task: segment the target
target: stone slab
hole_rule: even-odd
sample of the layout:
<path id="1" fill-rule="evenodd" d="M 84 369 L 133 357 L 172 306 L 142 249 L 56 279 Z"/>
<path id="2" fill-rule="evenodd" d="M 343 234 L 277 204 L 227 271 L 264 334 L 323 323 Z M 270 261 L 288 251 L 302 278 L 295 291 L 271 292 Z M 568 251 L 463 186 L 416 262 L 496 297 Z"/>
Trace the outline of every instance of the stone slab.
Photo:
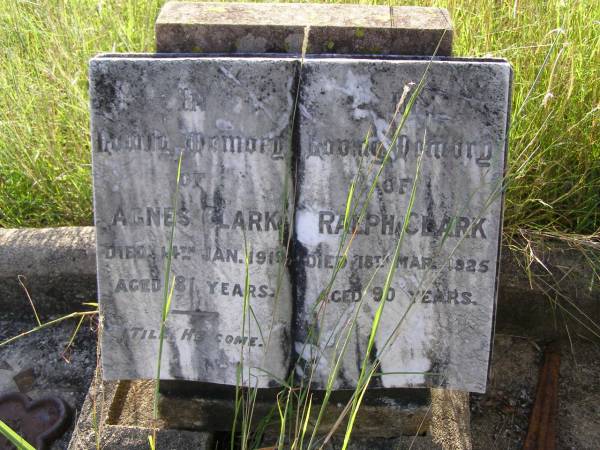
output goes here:
<path id="1" fill-rule="evenodd" d="M 164 277 L 171 226 L 178 217 L 173 250 L 173 300 L 166 333 L 162 378 L 236 385 L 238 363 L 244 361 L 243 384 L 271 388 L 288 375 L 291 349 L 318 369 L 311 379 L 317 389 L 324 388 L 343 341 L 347 342 L 335 389 L 355 387 L 391 258 L 406 214 L 402 245 L 372 356 L 382 362 L 374 387 L 443 387 L 480 392 L 485 391 L 497 285 L 502 195 L 511 70 L 502 60 L 468 60 L 307 58 L 302 67 L 297 123 L 293 125 L 299 64 L 298 58 L 216 57 L 118 57 L 110 55 L 93 59 L 90 65 L 93 157 L 100 297 L 105 329 L 103 361 L 106 379 L 154 378 L 163 297 L 168 293 Z M 343 218 L 348 186 L 356 182 L 359 197 L 376 177 L 374 196 L 355 210 L 366 212 L 361 220 Z M 392 136 L 401 119 L 394 114 L 424 75 L 427 81 L 402 129 Z M 328 292 L 322 290 L 330 284 L 345 227 L 354 233 L 345 264 Z M 291 275 L 283 261 L 292 223 L 294 232 Z M 180 192 L 175 196 L 178 156 L 182 157 Z M 290 206 L 292 183 L 296 190 L 297 203 L 293 218 Z M 414 179 L 415 199 L 409 199 Z M 290 322 L 295 307 L 296 323 Z M 356 316 L 356 327 L 348 326 Z"/>
<path id="2" fill-rule="evenodd" d="M 133 449 L 142 442 L 141 437 L 155 426 L 160 436 L 172 443 L 180 439 L 183 445 L 198 439 L 207 446 L 230 434 L 235 410 L 235 392 L 222 386 L 206 385 L 187 393 L 180 391 L 161 396 L 159 404 L 160 419 L 155 423 L 152 418 L 152 400 L 155 386 L 153 381 L 136 381 L 102 382 L 98 377 L 92 385 L 71 441 L 70 449 L 88 448 L 93 432 L 91 421 L 91 411 L 94 407 L 100 423 L 100 441 L 113 445 L 124 437 Z M 439 448 L 436 442 L 443 444 L 443 448 L 470 448 L 469 394 L 457 391 L 397 389 L 393 390 L 368 390 L 353 428 L 351 448 Z M 251 432 L 267 416 L 271 417 L 269 424 L 262 423 L 262 446 L 267 448 L 279 439 L 280 425 L 272 413 L 277 404 L 275 400 L 276 390 L 258 392 L 253 407 L 253 423 L 250 427 Z M 317 435 L 321 440 L 332 430 L 350 396 L 336 391 L 331 398 Z M 333 434 L 326 448 L 332 450 L 341 448 L 346 424 L 344 420 Z M 316 414 L 322 393 L 313 392 L 313 406 Z M 169 388 L 180 389 L 179 383 L 167 382 Z M 312 432 L 311 425 L 317 417 L 312 417 L 308 425 L 308 431 Z"/>
<path id="3" fill-rule="evenodd" d="M 366 392 L 353 429 L 353 436 L 388 438 L 403 436 L 412 436 L 424 434 L 429 429 L 431 404 L 429 389 L 371 389 Z M 159 406 L 160 416 L 163 426 L 168 428 L 191 429 L 210 431 L 226 431 L 232 428 L 235 415 L 235 387 L 196 383 L 185 390 L 181 389 L 178 382 L 162 382 L 161 387 L 161 396 Z M 332 393 L 324 413 L 317 434 L 322 435 L 329 433 L 343 413 L 345 406 L 350 402 L 351 392 L 338 391 Z M 253 404 L 253 429 L 265 418 L 272 415 L 277 403 L 277 396 L 281 397 L 282 389 L 259 390 Z M 312 431 L 312 424 L 316 423 L 324 395 L 322 391 L 311 391 L 313 409 L 309 420 L 308 429 Z M 139 410 L 136 405 L 146 396 L 128 386 L 127 391 L 133 393 L 123 402 L 127 410 Z M 279 422 L 273 418 L 266 429 L 266 433 L 279 434 Z M 339 436 L 344 433 L 347 423 L 347 416 L 337 428 L 334 434 Z M 171 390 L 169 384 L 176 385 Z"/>
<path id="4" fill-rule="evenodd" d="M 243 360 L 244 369 L 239 382 L 264 388 L 287 376 L 291 344 L 290 335 L 291 307 L 289 278 L 283 265 L 284 247 L 291 221 L 288 208 L 294 91 L 299 63 L 294 59 L 236 58 L 169 58 L 100 56 L 90 61 L 91 124 L 99 296 L 104 327 L 102 360 L 105 380 L 155 378 L 169 239 L 173 223 L 177 219 L 172 255 L 173 296 L 163 351 L 161 378 L 196 380 L 236 385 L 238 364 Z M 179 195 L 175 197 L 179 156 L 182 155 Z M 248 298 L 243 297 L 248 282 Z"/>
<path id="5" fill-rule="evenodd" d="M 21 316 L 32 317 L 32 313 L 24 286 L 34 302 L 42 321 L 51 314 L 72 312 L 85 309 L 80 303 L 96 301 L 96 279 L 95 238 L 94 228 L 88 227 L 61 227 L 59 228 L 27 229 L 0 229 L 0 310 L 16 313 L 21 312 Z"/>
<path id="6" fill-rule="evenodd" d="M 295 218 L 294 274 L 297 318 L 294 350 L 315 372 L 297 368 L 300 376 L 310 373 L 315 387 L 323 388 L 337 360 L 342 358 L 335 388 L 354 388 L 366 353 L 375 315 L 382 313 L 371 356 L 381 362 L 374 386 L 385 387 L 437 386 L 475 392 L 485 392 L 494 321 L 502 215 L 502 185 L 506 153 L 511 76 L 511 66 L 503 60 L 477 61 L 457 60 L 442 61 L 329 59 L 306 59 L 299 99 L 298 191 Z M 425 84 L 404 124 L 401 118 L 409 97 L 424 76 Z M 380 309 L 382 295 L 397 244 L 400 250 L 386 299 Z M 356 185 L 353 203 L 346 202 L 351 184 Z"/>
<path id="7" fill-rule="evenodd" d="M 155 385 L 153 381 L 129 381 L 107 382 L 96 380 L 92 385 L 72 439 L 71 449 L 75 441 L 84 441 L 90 428 L 91 408 L 95 406 L 106 440 L 116 430 L 152 429 L 155 425 L 162 432 L 190 431 L 199 432 L 207 438 L 214 435 L 228 434 L 231 430 L 235 411 L 235 390 L 227 387 L 205 384 L 188 392 L 170 390 L 170 394 L 161 394 L 159 402 L 159 420 L 155 422 L 152 417 L 153 398 Z M 431 406 L 429 390 L 371 390 L 366 393 L 361 411 L 357 417 L 353 433 L 356 438 L 379 438 L 384 440 L 405 436 L 418 436 L 426 434 L 429 428 Z M 277 390 L 260 390 L 254 403 L 252 429 L 267 416 L 271 417 L 264 436 L 279 436 L 279 419 L 272 416 Z M 343 393 L 334 393 L 322 421 L 319 435 L 328 434 L 350 397 Z M 313 407 L 316 413 L 323 393 L 313 392 Z M 179 389 L 182 385 L 177 382 L 162 382 L 172 388 Z M 345 422 L 334 435 L 338 438 L 345 426 Z M 96 403 L 91 402 L 91 398 L 95 398 Z M 266 437 L 265 446 L 269 443 Z"/>
<path id="8" fill-rule="evenodd" d="M 216 428 L 224 431 L 218 432 L 197 431 L 202 427 L 197 423 L 188 422 L 183 429 L 161 418 L 158 423 L 153 424 L 151 417 L 153 388 L 152 382 L 133 381 L 109 382 L 102 381 L 100 369 L 98 375 L 92 383 L 78 419 L 69 446 L 69 450 L 93 450 L 99 441 L 102 448 L 114 449 L 121 448 L 134 450 L 147 448 L 147 438 L 155 425 L 160 448 L 173 449 L 184 448 L 213 449 L 219 444 L 223 447 L 227 442 L 230 432 L 225 423 L 219 423 Z M 408 408 L 412 404 L 404 399 L 405 410 L 396 416 L 397 410 L 393 405 L 389 408 L 383 403 L 377 408 L 372 405 L 359 414 L 357 421 L 358 428 L 353 433 L 349 448 L 355 449 L 370 448 L 378 449 L 397 448 L 424 448 L 429 449 L 438 448 L 427 433 L 428 419 L 415 427 L 410 434 L 403 434 L 418 417 L 412 417 Z M 196 403 L 192 409 L 199 414 L 200 421 L 214 413 L 218 414 L 224 408 L 233 409 L 233 402 L 223 399 L 217 400 L 218 396 L 212 395 L 217 405 L 216 412 L 206 398 L 203 404 Z M 264 432 L 261 446 L 267 448 L 279 439 L 278 430 L 268 428 Z M 335 433 L 324 448 L 331 450 L 342 448 L 343 437 Z M 182 398 L 178 404 L 172 402 L 171 407 L 182 406 L 184 415 L 179 421 L 191 415 L 186 413 L 190 403 L 184 403 Z M 259 401 L 253 413 L 260 416 L 266 405 Z M 327 432 L 335 417 L 329 413 L 325 419 L 328 424 L 322 429 Z M 365 422 L 380 426 L 370 429 L 364 427 Z M 160 404 L 162 409 L 166 399 L 162 398 Z M 389 437 L 381 437 L 382 432 Z M 401 403 L 397 399 L 396 406 Z"/>
<path id="9" fill-rule="evenodd" d="M 260 3 L 168 2 L 163 7 L 156 21 L 157 52 L 245 53 L 301 53 L 304 40 L 307 32 L 307 53 L 426 55 L 433 55 L 438 46 L 437 55 L 447 56 L 451 55 L 453 29 L 447 10 L 440 8 L 401 6 L 352 5 L 348 4 Z"/>

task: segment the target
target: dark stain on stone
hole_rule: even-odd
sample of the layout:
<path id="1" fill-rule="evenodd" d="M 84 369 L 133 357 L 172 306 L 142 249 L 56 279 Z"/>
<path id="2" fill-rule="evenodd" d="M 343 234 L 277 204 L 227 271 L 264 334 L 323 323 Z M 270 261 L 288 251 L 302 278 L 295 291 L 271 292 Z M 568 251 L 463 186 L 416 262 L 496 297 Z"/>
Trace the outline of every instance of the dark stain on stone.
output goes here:
<path id="1" fill-rule="evenodd" d="M 338 372 L 337 377 L 340 383 L 340 386 L 347 387 L 352 387 L 353 384 L 351 380 L 347 377 L 346 372 L 343 365 L 341 365 Z"/>
<path id="2" fill-rule="evenodd" d="M 147 259 L 149 267 L 150 273 L 152 279 L 160 279 L 161 275 L 161 271 L 158 266 L 157 261 L 157 257 L 156 252 L 154 248 L 151 248 Z"/>
<path id="3" fill-rule="evenodd" d="M 169 360 L 169 375 L 173 376 L 174 378 L 178 378 L 182 377 L 182 368 L 180 360 L 180 356 L 179 347 L 176 339 L 169 339 L 165 336 L 165 340 L 171 351 L 171 354 Z M 165 328 L 165 334 L 168 332 Z"/>
<path id="4" fill-rule="evenodd" d="M 358 373 L 360 374 L 363 361 L 362 356 L 363 352 L 361 348 L 360 341 L 360 329 L 358 323 L 356 324 L 355 335 L 355 354 L 356 360 L 355 360 Z M 352 387 L 350 384 L 348 387 Z"/>
<path id="5" fill-rule="evenodd" d="M 447 351 L 444 352 L 440 351 L 439 343 L 434 343 L 431 349 L 427 351 L 427 356 L 431 364 L 425 375 L 425 384 L 430 387 L 438 387 L 445 388 L 447 385 L 447 378 L 446 376 L 449 364 L 449 359 Z"/>
<path id="6" fill-rule="evenodd" d="M 91 83 L 94 87 L 94 93 L 91 95 L 93 108 L 97 110 L 101 114 L 105 115 L 110 113 L 114 107 L 116 99 L 116 95 L 117 89 L 115 85 L 116 81 L 112 74 L 100 72 L 92 71 Z"/>
<path id="7" fill-rule="evenodd" d="M 293 342 L 304 343 L 309 337 L 310 319 L 307 319 L 307 314 L 305 300 L 306 296 L 307 274 L 302 262 L 308 253 L 307 249 L 298 240 L 292 239 L 292 253 L 294 256 L 290 271 L 291 290 L 294 308 L 292 314 L 292 338 Z M 295 345 L 292 345 L 292 358 L 290 370 L 292 370 L 297 364 L 304 369 Z"/>
<path id="8" fill-rule="evenodd" d="M 377 356 L 378 354 L 377 345 L 374 341 L 371 352 L 368 356 L 370 365 L 369 367 L 374 366 L 378 360 Z M 380 375 L 373 375 L 369 382 L 369 388 L 383 388 L 382 380 Z M 381 372 L 382 370 L 381 365 L 375 372 Z"/>
<path id="9" fill-rule="evenodd" d="M 223 224 L 223 215 L 226 204 L 226 201 L 221 192 L 221 186 L 214 189 L 212 205 L 206 205 L 206 208 L 212 210 L 210 220 L 212 224 L 217 225 L 215 229 L 215 242 L 214 240 L 215 247 L 219 247 L 220 235 L 220 229 L 219 224 Z"/>
<path id="10" fill-rule="evenodd" d="M 306 307 L 305 300 L 306 296 L 307 276 L 306 270 L 302 263 L 308 254 L 308 250 L 293 236 L 290 242 L 292 258 L 289 271 L 291 287 L 292 307 L 292 322 L 291 340 L 292 356 L 290 362 L 290 369 L 292 376 L 297 375 L 294 369 L 298 364 L 303 370 L 307 365 L 300 361 L 300 356 L 297 352 L 295 342 L 304 343 L 309 337 L 309 322 L 306 318 Z M 299 152 L 293 152 L 290 156 L 290 176 L 297 186 L 303 186 L 305 175 L 305 166 L 304 159 Z M 302 104 L 306 87 L 301 84 L 301 79 L 311 73 L 312 69 L 306 65 L 302 67 L 303 74 L 300 70 L 300 66 L 297 62 L 292 90 L 294 98 L 298 98 L 298 103 Z M 296 114 L 292 130 L 292 148 L 300 149 L 300 125 L 303 120 L 302 114 Z M 291 223 L 295 223 L 295 214 L 298 208 L 303 208 L 298 203 L 300 190 L 296 188 L 294 203 L 296 207 Z"/>
<path id="11" fill-rule="evenodd" d="M 362 292 L 362 282 L 361 277 L 359 271 L 355 268 L 351 268 L 351 273 L 349 277 L 349 286 L 351 290 L 358 292 Z"/>

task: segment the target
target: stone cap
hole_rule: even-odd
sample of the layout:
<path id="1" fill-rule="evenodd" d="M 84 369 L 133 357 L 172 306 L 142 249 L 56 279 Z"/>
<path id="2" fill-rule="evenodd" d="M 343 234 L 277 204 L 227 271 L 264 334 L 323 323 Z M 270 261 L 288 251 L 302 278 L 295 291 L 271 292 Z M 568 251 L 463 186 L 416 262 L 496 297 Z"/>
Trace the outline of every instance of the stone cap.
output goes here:
<path id="1" fill-rule="evenodd" d="M 198 53 L 301 53 L 305 34 L 308 33 L 306 53 L 315 54 L 361 54 L 432 55 L 451 56 L 453 30 L 448 11 L 442 8 L 406 6 L 381 6 L 342 4 L 273 3 L 218 3 L 168 2 L 162 8 L 156 22 L 156 34 L 157 52 Z"/>

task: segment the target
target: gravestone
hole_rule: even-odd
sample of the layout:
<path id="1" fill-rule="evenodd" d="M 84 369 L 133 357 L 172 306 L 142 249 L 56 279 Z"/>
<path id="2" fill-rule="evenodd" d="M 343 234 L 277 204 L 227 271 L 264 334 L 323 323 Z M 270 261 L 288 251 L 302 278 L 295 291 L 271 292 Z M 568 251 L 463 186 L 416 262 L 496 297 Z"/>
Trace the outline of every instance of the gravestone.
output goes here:
<path id="1" fill-rule="evenodd" d="M 171 53 L 177 52 L 212 53 L 301 53 L 305 42 L 307 54 L 362 54 L 429 55 L 450 56 L 452 49 L 452 27 L 448 11 L 442 8 L 399 6 L 340 4 L 291 3 L 268 4 L 261 3 L 168 2 L 163 7 L 156 21 L 156 43 L 158 52 Z"/>
<path id="2" fill-rule="evenodd" d="M 315 59 L 304 62 L 299 101 L 298 200 L 295 210 L 295 258 L 293 266 L 296 289 L 295 306 L 298 315 L 296 347 L 309 366 L 318 367 L 311 380 L 323 389 L 340 353 L 339 346 L 347 338 L 350 342 L 343 356 L 336 388 L 356 387 L 375 317 L 381 305 L 383 314 L 375 340 L 373 356 L 379 358 L 382 375 L 372 381 L 378 387 L 408 387 L 439 386 L 474 392 L 485 392 L 493 327 L 502 217 L 502 191 L 504 171 L 511 68 L 505 61 L 458 60 L 439 61 L 397 60 Z M 402 114 L 421 79 L 425 82 L 403 124 Z M 347 210 L 349 187 L 355 183 L 353 207 Z M 390 272 L 396 246 L 400 245 L 394 273 Z M 386 278 L 393 275 L 390 287 L 382 301 Z M 356 329 L 347 332 L 353 321 Z"/>
<path id="3" fill-rule="evenodd" d="M 263 371 L 243 372 L 243 384 L 267 388 L 276 378 L 285 378 L 289 364 L 291 308 L 289 278 L 284 266 L 286 238 L 291 225 L 289 202 L 291 141 L 297 61 L 290 59 L 106 57 L 94 58 L 90 64 L 93 164 L 99 288 L 103 321 L 103 364 L 105 380 L 155 378 L 161 316 L 166 284 L 173 285 L 171 307 L 164 340 L 162 378 L 195 380 L 236 385 L 238 362 Z M 172 251 L 171 284 L 165 277 L 171 230 L 176 220 Z M 175 198 L 179 157 L 181 169 L 177 199 Z"/>
<path id="4" fill-rule="evenodd" d="M 373 353 L 386 374 L 374 380 L 382 387 L 440 386 L 478 392 L 485 391 L 495 303 L 510 69 L 503 61 L 307 59 L 302 66 L 296 58 L 192 58 L 104 56 L 91 62 L 92 128 L 99 280 L 103 320 L 103 360 L 106 379 L 154 378 L 162 307 L 166 288 L 166 262 L 172 225 L 176 221 L 172 253 L 173 298 L 166 330 L 161 378 L 270 387 L 288 376 L 292 352 L 319 370 L 311 376 L 315 387 L 324 387 L 349 326 L 356 320 L 335 387 L 354 388 L 397 243 L 402 240 Z M 401 129 L 401 109 L 422 78 L 426 82 Z M 354 179 L 357 199 L 348 210 L 347 196 Z M 343 218 L 354 206 L 365 215 Z M 177 168 L 181 156 L 181 175 L 176 198 Z M 237 367 L 242 363 L 246 368 L 240 381 Z M 337 263 L 342 267 L 329 287 Z M 292 208 L 292 189 L 296 190 L 297 204 Z M 345 260 L 341 257 L 348 242 L 351 246 Z M 367 203 L 362 196 L 375 186 Z M 301 92 L 295 105 L 297 83 Z M 300 138 L 292 145 L 294 131 Z"/>

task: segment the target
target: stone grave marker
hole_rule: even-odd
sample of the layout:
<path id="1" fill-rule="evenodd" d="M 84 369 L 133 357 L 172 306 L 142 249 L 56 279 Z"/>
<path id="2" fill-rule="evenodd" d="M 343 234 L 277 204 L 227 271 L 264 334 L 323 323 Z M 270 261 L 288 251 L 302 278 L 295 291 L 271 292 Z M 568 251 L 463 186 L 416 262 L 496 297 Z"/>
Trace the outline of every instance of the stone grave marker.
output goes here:
<path id="1" fill-rule="evenodd" d="M 298 196 L 295 214 L 294 274 L 297 316 L 295 350 L 312 367 L 317 367 L 311 378 L 317 386 L 324 389 L 351 324 L 355 321 L 335 384 L 335 388 L 355 388 L 365 354 L 374 318 L 383 300 L 383 313 L 372 352 L 381 362 L 373 387 L 410 387 L 439 386 L 475 392 L 485 392 L 493 329 L 502 216 L 502 191 L 506 152 L 511 68 L 504 60 L 368 60 L 340 59 L 309 59 L 304 63 L 299 97 Z M 401 129 L 402 112 L 422 78 L 425 84 Z M 381 298 L 397 244 L 401 240 L 395 272 L 385 300 Z M 354 206 L 347 208 L 349 188 L 356 181 Z M 369 202 L 365 201 L 372 183 L 375 187 Z M 347 229 L 345 243 L 339 244 Z M 356 222 L 364 208 L 361 223 Z M 355 213 L 344 216 L 356 206 Z"/>
<path id="2" fill-rule="evenodd" d="M 252 3 L 178 2 L 167 2 L 161 10 L 156 22 L 156 37 L 157 51 L 166 53 L 181 52 L 206 53 L 290 53 L 300 54 L 305 40 L 308 54 L 362 54 L 427 55 L 450 56 L 452 48 L 452 27 L 448 11 L 442 8 L 407 6 L 295 3 Z"/>
<path id="3" fill-rule="evenodd" d="M 238 363 L 244 362 L 243 384 L 269 388 L 288 375 L 293 354 L 317 368 L 312 380 L 316 388 L 323 388 L 349 325 L 356 319 L 335 385 L 339 389 L 354 388 L 399 235 L 403 238 L 372 354 L 380 359 L 382 375 L 374 378 L 375 387 L 413 387 L 438 386 L 480 392 L 485 391 L 495 305 L 511 68 L 502 60 L 468 60 L 307 58 L 301 66 L 299 58 L 116 56 L 97 57 L 91 62 L 92 136 L 100 298 L 104 322 L 102 355 L 105 379 L 153 378 L 155 374 L 161 311 L 165 289 L 165 264 L 173 221 L 177 220 L 172 254 L 173 300 L 167 326 L 161 378 L 236 385 Z M 350 184 L 356 181 L 357 212 L 377 173 L 378 178 L 361 222 L 344 218 Z M 425 84 L 403 126 L 396 134 L 404 106 L 422 78 Z M 331 275 L 345 248 L 339 244 L 345 229 L 352 245 L 334 281 Z M 182 159 L 179 193 L 175 201 L 177 170 L 180 154 Z M 291 268 L 283 262 L 288 251 Z M 296 375 L 304 375 L 301 364 Z"/>
<path id="4" fill-rule="evenodd" d="M 313 366 L 313 388 L 323 389 L 345 336 L 348 341 L 334 388 L 349 389 L 355 387 L 376 312 L 382 304 L 382 318 L 371 357 L 382 362 L 372 387 L 395 388 L 437 386 L 479 392 L 485 391 L 493 329 L 502 216 L 502 192 L 512 69 L 505 61 L 393 56 L 356 56 L 361 54 L 451 55 L 452 29 L 446 10 L 436 8 L 192 3 L 166 3 L 155 25 L 159 52 L 231 53 L 224 55 L 101 55 L 90 62 L 91 126 L 99 291 L 103 325 L 103 377 L 108 380 L 155 378 L 161 313 L 168 282 L 165 278 L 171 230 L 176 220 L 172 252 L 173 299 L 165 333 L 161 379 L 272 387 L 292 373 L 301 378 Z M 394 136 L 409 98 L 422 78 L 425 84 L 401 130 Z M 380 299 L 399 237 L 403 236 L 386 300 Z M 308 54 L 338 53 L 337 57 L 299 56 L 304 40 Z M 287 56 L 233 55 L 246 52 L 292 53 Z M 356 183 L 355 202 L 346 204 L 351 184 Z M 368 203 L 363 202 L 372 182 L 374 187 Z M 182 166 L 178 189 L 176 180 L 180 156 Z M 357 213 L 345 218 L 347 207 Z"/>
<path id="5" fill-rule="evenodd" d="M 166 330 L 161 378 L 195 380 L 236 385 L 238 363 L 244 360 L 243 384 L 261 387 L 271 386 L 274 378 L 284 378 L 288 371 L 291 343 L 290 325 L 292 310 L 289 276 L 283 265 L 286 238 L 291 227 L 291 211 L 287 211 L 289 198 L 292 122 L 298 62 L 292 59 L 238 58 L 179 58 L 99 56 L 90 62 L 91 125 L 99 290 L 104 329 L 102 334 L 104 379 L 155 378 L 167 258 L 172 224 L 177 220 L 172 252 L 173 297 Z M 178 161 L 182 155 L 178 198 L 175 203 Z M 246 266 L 250 283 L 246 290 Z"/>

